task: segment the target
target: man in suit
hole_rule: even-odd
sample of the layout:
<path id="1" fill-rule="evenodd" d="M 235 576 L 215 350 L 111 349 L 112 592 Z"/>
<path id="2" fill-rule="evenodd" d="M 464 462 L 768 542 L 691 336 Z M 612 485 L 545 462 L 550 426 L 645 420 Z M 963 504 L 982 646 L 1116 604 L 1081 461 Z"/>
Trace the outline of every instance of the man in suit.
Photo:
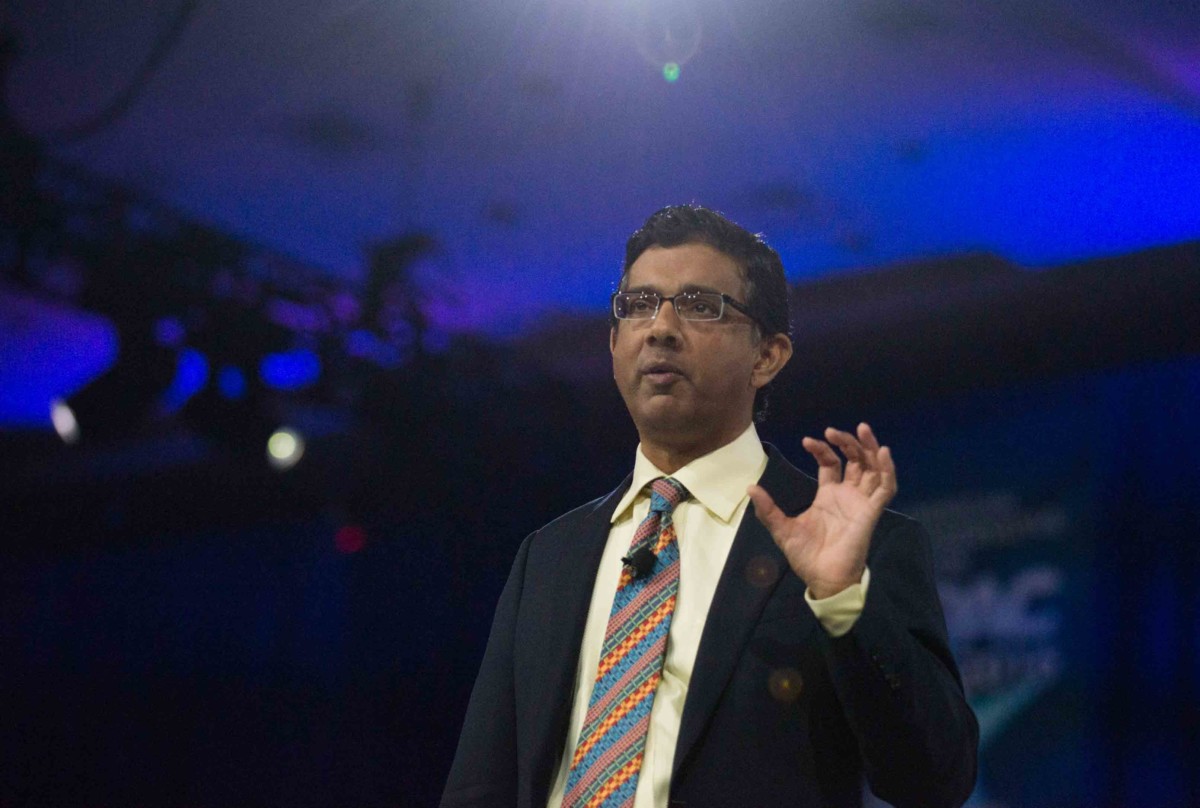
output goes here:
<path id="1" fill-rule="evenodd" d="M 501 598 L 441 806 L 541 807 L 622 806 L 641 808 L 839 808 L 860 805 L 863 776 L 874 793 L 900 808 L 961 806 L 974 786 L 978 729 L 952 659 L 932 575 L 929 540 L 918 524 L 885 508 L 897 490 L 895 462 L 867 425 L 802 441 L 819 466 L 816 481 L 792 467 L 774 448 L 760 443 L 753 422 L 764 410 L 766 388 L 791 357 L 786 283 L 779 256 L 761 240 L 713 211 L 680 205 L 656 212 L 629 240 L 610 333 L 614 378 L 640 436 L 633 472 L 613 492 L 553 521 L 524 540 Z"/>

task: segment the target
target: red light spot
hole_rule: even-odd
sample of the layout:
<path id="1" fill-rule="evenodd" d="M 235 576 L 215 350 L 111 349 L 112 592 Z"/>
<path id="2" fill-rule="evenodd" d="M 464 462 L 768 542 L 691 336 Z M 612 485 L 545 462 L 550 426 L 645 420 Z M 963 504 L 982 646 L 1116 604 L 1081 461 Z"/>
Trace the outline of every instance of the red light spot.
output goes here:
<path id="1" fill-rule="evenodd" d="M 345 554 L 358 552 L 365 546 L 367 537 L 364 529 L 357 525 L 347 525 L 340 528 L 337 532 L 334 539 L 335 546 L 338 551 Z"/>

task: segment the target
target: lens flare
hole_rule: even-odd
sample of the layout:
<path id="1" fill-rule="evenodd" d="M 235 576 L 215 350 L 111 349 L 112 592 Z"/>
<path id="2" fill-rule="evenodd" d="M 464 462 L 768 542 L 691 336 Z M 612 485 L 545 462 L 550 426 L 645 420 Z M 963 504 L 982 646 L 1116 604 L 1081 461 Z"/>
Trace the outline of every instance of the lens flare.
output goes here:
<path id="1" fill-rule="evenodd" d="M 792 668 L 782 668 L 771 671 L 768 682 L 768 689 L 771 695 L 777 700 L 784 703 L 791 703 L 799 697 L 803 688 L 803 679 L 799 671 Z"/>
<path id="2" fill-rule="evenodd" d="M 56 432 L 65 444 L 74 444 L 80 439 L 81 431 L 73 411 L 62 399 L 54 399 L 50 406 L 50 414 L 52 423 Z"/>
<path id="3" fill-rule="evenodd" d="M 750 560 L 745 569 L 746 580 L 753 586 L 757 588 L 763 588 L 773 585 L 778 578 L 778 563 L 770 557 L 765 555 L 759 555 Z"/>
<path id="4" fill-rule="evenodd" d="M 296 432 L 284 426 L 271 435 L 267 443 L 267 458 L 271 467 L 279 471 L 283 471 L 294 467 L 303 456 L 305 446 L 303 438 Z"/>
<path id="5" fill-rule="evenodd" d="M 363 549 L 366 545 L 367 537 L 365 529 L 359 525 L 344 525 L 336 532 L 334 540 L 336 549 L 343 554 L 353 554 Z"/>

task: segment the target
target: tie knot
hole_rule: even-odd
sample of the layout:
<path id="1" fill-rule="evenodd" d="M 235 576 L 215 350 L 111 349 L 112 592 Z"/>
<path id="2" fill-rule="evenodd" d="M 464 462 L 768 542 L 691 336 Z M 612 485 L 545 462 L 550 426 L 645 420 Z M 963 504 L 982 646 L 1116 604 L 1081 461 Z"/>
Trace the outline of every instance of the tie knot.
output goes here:
<path id="1" fill-rule="evenodd" d="M 651 496 L 650 511 L 660 513 L 670 513 L 676 505 L 688 498 L 689 494 L 686 488 L 675 479 L 668 477 L 655 479 L 651 484 Z"/>

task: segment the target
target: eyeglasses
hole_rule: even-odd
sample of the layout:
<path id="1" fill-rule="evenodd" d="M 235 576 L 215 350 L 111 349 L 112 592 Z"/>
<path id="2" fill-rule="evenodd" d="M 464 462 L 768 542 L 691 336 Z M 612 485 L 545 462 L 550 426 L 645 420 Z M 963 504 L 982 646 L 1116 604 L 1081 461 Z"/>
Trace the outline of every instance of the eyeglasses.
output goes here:
<path id="1" fill-rule="evenodd" d="M 624 320 L 651 320 L 655 318 L 663 302 L 671 302 L 677 315 L 683 320 L 696 321 L 713 321 L 722 319 L 726 304 L 751 318 L 756 324 L 762 325 L 745 304 L 739 302 L 727 294 L 712 292 L 684 291 L 672 296 L 664 296 L 652 291 L 637 292 L 617 292 L 612 297 L 612 312 L 616 318 Z"/>

